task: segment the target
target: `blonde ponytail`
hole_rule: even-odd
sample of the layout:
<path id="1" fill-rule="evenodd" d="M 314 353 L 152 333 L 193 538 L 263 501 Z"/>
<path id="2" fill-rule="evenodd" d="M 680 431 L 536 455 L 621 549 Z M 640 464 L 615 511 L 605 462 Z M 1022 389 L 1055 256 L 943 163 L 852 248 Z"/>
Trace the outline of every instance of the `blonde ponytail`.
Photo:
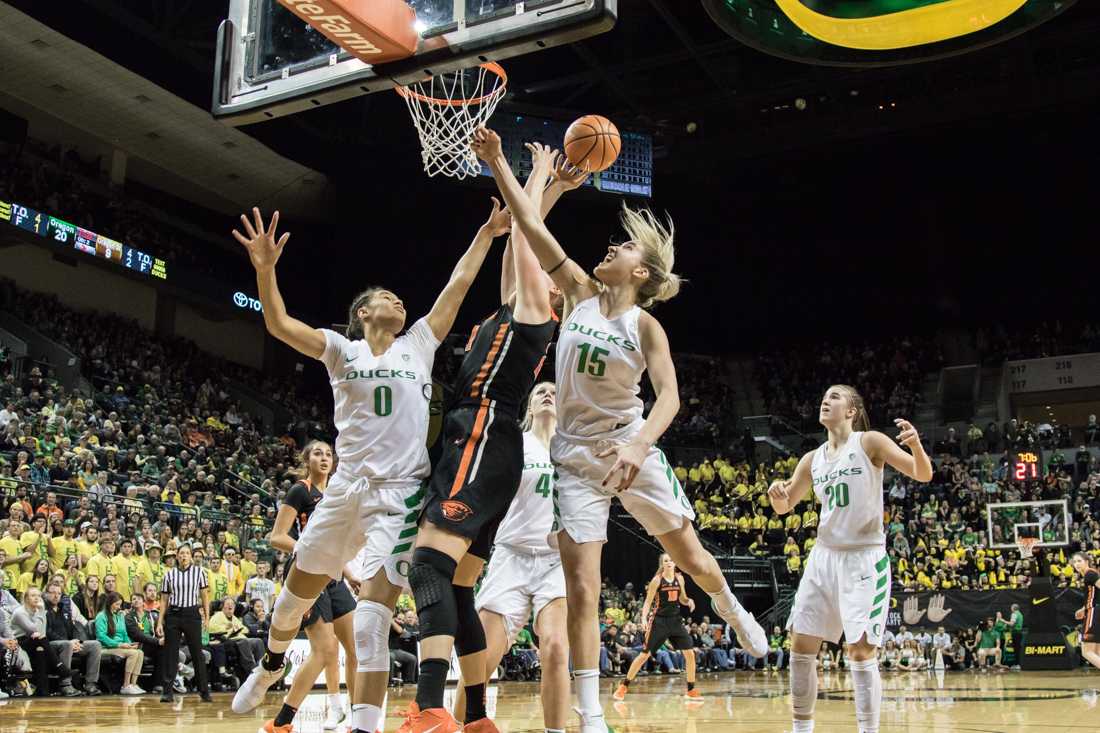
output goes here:
<path id="1" fill-rule="evenodd" d="M 642 253 L 642 263 L 649 272 L 649 279 L 639 287 L 637 300 L 640 307 L 648 309 L 661 302 L 666 302 L 678 294 L 684 281 L 681 277 L 673 272 L 675 257 L 674 241 L 675 229 L 671 217 L 662 222 L 647 207 L 635 211 L 624 204 L 621 213 L 621 223 L 629 239 L 639 246 Z"/>

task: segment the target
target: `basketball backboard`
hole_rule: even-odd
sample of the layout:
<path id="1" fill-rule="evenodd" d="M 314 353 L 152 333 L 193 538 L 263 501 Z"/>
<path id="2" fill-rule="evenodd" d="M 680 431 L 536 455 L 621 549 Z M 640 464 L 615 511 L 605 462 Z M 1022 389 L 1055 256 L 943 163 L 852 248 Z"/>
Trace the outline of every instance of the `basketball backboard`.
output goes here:
<path id="1" fill-rule="evenodd" d="M 611 29 L 616 21 L 618 0 L 407 0 L 416 13 L 416 27 L 421 39 L 415 55 L 375 67 L 351 56 L 274 0 L 230 0 L 229 13 L 218 34 L 212 114 L 236 125 L 257 122 L 423 79 L 435 74 L 469 67 L 487 61 L 498 61 L 591 37 Z"/>

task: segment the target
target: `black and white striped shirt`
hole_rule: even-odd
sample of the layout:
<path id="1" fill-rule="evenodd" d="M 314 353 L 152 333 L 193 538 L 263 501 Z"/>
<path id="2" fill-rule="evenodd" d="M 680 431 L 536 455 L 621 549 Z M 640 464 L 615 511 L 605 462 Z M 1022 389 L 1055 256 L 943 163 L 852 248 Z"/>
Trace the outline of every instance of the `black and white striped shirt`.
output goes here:
<path id="1" fill-rule="evenodd" d="M 173 568 L 167 571 L 162 579 L 161 594 L 169 594 L 169 607 L 189 607 L 201 605 L 201 590 L 208 587 L 207 575 L 197 566 L 192 564 L 187 570 Z"/>

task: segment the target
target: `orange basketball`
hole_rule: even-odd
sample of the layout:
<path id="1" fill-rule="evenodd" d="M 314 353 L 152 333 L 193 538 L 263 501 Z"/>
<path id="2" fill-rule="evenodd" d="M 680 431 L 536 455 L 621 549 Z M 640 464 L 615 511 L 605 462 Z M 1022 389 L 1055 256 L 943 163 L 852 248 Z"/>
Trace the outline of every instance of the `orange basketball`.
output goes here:
<path id="1" fill-rule="evenodd" d="M 599 172 L 610 168 L 615 162 L 621 150 L 621 140 L 619 132 L 615 125 L 605 117 L 597 115 L 587 115 L 573 122 L 565 133 L 564 147 L 565 155 L 571 164 L 588 172 Z"/>

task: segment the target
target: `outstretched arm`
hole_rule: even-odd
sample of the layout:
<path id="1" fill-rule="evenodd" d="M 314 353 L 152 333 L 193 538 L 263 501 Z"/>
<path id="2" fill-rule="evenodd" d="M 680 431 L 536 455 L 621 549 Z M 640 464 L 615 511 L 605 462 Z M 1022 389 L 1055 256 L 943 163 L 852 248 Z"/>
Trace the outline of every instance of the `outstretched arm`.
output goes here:
<path id="1" fill-rule="evenodd" d="M 596 293 L 586 272 L 568 258 L 561 246 L 546 227 L 541 218 L 540 205 L 527 197 L 503 155 L 499 135 L 486 128 L 479 128 L 476 132 L 471 146 L 478 156 L 487 163 L 513 217 L 526 237 L 542 268 L 548 271 L 566 298 L 576 301 Z"/>
<path id="2" fill-rule="evenodd" d="M 326 339 L 322 332 L 288 315 L 286 308 L 277 284 L 275 266 L 290 236 L 288 231 L 276 240 L 279 212 L 273 214 L 269 226 L 265 228 L 260 209 L 253 208 L 254 225 L 243 213 L 240 218 L 245 231 L 243 235 L 234 228 L 232 234 L 248 252 L 250 260 L 256 272 L 258 291 L 263 310 L 265 325 L 270 334 L 302 354 L 320 360 L 326 346 Z"/>
<path id="3" fill-rule="evenodd" d="M 493 207 L 489 217 L 478 231 L 473 241 L 456 265 L 448 282 L 438 297 L 427 317 L 428 324 L 439 341 L 444 340 L 452 328 L 458 310 L 483 264 L 494 238 L 508 232 L 512 223 L 508 212 L 501 209 L 500 202 L 493 197 Z"/>

